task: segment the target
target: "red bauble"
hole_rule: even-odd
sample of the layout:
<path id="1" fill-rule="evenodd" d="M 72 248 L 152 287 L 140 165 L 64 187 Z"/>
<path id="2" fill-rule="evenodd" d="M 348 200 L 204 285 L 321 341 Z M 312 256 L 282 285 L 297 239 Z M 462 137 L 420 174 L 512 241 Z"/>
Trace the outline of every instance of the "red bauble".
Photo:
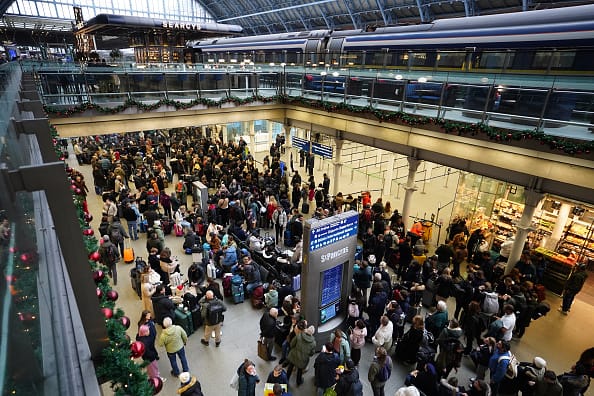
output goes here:
<path id="1" fill-rule="evenodd" d="M 36 318 L 36 316 L 34 314 L 26 312 L 22 313 L 18 313 L 19 319 L 22 322 L 29 324 L 35 320 Z"/>
<path id="2" fill-rule="evenodd" d="M 73 170 L 74 169 L 70 167 L 66 167 L 66 172 L 69 174 L 71 174 Z"/>
<path id="3" fill-rule="evenodd" d="M 99 287 L 97 288 L 96 289 L 96 294 L 99 299 L 101 299 L 103 296 L 103 292 Z"/>
<path id="4" fill-rule="evenodd" d="M 71 184 L 70 188 L 73 192 L 74 191 L 78 188 L 73 184 Z"/>
<path id="5" fill-rule="evenodd" d="M 88 228 L 83 231 L 83 235 L 88 236 L 93 236 L 94 234 L 94 230 L 92 228 Z"/>
<path id="6" fill-rule="evenodd" d="M 79 188 L 77 188 L 74 190 L 77 195 L 80 195 L 82 192 L 83 191 Z"/>
<path id="7" fill-rule="evenodd" d="M 157 377 L 153 377 L 148 379 L 149 382 L 153 388 L 153 394 L 155 395 L 159 393 L 162 389 L 163 385 L 161 378 Z"/>
<path id="8" fill-rule="evenodd" d="M 145 350 L 145 346 L 142 342 L 138 341 L 135 341 L 130 344 L 131 357 L 136 358 L 142 357 L 142 354 L 143 356 Z"/>
<path id="9" fill-rule="evenodd" d="M 107 299 L 112 300 L 110 301 L 115 301 L 117 300 L 119 296 L 117 292 L 118 291 L 113 290 L 109 290 L 106 294 Z"/>
<path id="10" fill-rule="evenodd" d="M 105 275 L 103 271 L 101 270 L 97 270 L 93 272 L 93 280 L 97 283 L 104 279 Z"/>
<path id="11" fill-rule="evenodd" d="M 90 253 L 89 258 L 91 260 L 96 262 L 100 260 L 100 255 L 98 251 L 97 251 Z"/>
<path id="12" fill-rule="evenodd" d="M 105 307 L 107 308 L 102 308 L 101 310 L 103 314 L 106 319 L 111 319 L 113 316 L 113 310 L 110 308 L 109 308 Z"/>
<path id="13" fill-rule="evenodd" d="M 93 216 L 90 214 L 86 213 L 84 216 L 85 221 L 88 223 L 89 223 L 93 220 Z"/>
<path id="14" fill-rule="evenodd" d="M 120 321 L 125 328 L 128 329 L 130 326 L 130 319 L 126 316 L 122 316 L 120 319 Z"/>

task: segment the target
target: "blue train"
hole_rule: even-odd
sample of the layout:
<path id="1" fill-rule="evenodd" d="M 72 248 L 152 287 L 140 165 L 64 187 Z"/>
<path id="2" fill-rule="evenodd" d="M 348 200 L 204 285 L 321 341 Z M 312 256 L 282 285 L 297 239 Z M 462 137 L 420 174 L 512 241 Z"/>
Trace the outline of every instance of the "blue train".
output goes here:
<path id="1" fill-rule="evenodd" d="M 317 72 L 296 77 L 288 74 L 289 84 L 293 77 L 303 89 L 338 95 L 345 94 L 364 97 L 464 108 L 468 116 L 475 117 L 486 111 L 533 119 L 536 126 L 543 119 L 581 122 L 591 124 L 594 119 L 594 95 L 536 89 L 509 89 L 484 85 L 471 86 L 431 82 L 376 80 L 351 73 L 349 77 L 331 75 L 331 71 L 351 68 L 402 71 L 455 72 L 490 74 L 528 74 L 582 78 L 594 75 L 594 5 L 579 6 L 526 12 L 439 20 L 426 24 L 378 28 L 372 31 L 355 30 L 339 31 L 321 30 L 201 41 L 193 44 L 195 62 L 202 63 L 225 61 L 238 63 L 247 60 L 256 64 L 281 64 L 301 66 L 316 66 L 329 71 L 327 76 Z M 556 126 L 555 122 L 548 122 L 547 127 Z"/>
<path id="2" fill-rule="evenodd" d="M 194 61 L 198 63 L 206 63 L 223 59 L 228 62 L 233 59 L 239 62 L 248 59 L 256 64 L 283 63 L 290 65 L 320 65 L 344 68 L 391 68 L 403 70 L 472 71 L 494 73 L 583 74 L 594 75 L 594 14 L 594 5 L 580 6 L 505 14 L 438 20 L 426 24 L 378 28 L 372 31 L 356 30 L 337 31 L 325 30 L 199 41 L 193 45 Z"/>

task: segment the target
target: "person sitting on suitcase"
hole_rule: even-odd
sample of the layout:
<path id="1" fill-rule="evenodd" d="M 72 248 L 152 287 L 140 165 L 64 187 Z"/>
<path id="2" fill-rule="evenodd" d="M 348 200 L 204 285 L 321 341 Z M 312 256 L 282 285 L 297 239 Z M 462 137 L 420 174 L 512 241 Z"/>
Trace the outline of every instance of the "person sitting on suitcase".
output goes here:
<path id="1" fill-rule="evenodd" d="M 214 331 L 215 337 L 215 346 L 219 347 L 221 340 L 221 324 L 224 318 L 222 313 L 226 311 L 226 308 L 222 301 L 216 298 L 212 290 L 207 290 L 204 297 L 200 300 L 201 314 L 205 324 L 204 335 L 201 341 L 202 344 L 208 346 L 211 335 Z"/>
<path id="2" fill-rule="evenodd" d="M 261 253 L 263 251 L 264 247 L 264 243 L 262 239 L 263 238 L 260 238 L 259 230 L 255 228 L 249 238 L 249 249 L 253 251 Z"/>
<path id="3" fill-rule="evenodd" d="M 242 264 L 240 267 L 242 270 L 245 281 L 245 286 L 246 294 L 249 296 L 254 289 L 262 284 L 261 280 L 260 271 L 254 265 L 250 256 L 245 256 L 242 260 Z"/>

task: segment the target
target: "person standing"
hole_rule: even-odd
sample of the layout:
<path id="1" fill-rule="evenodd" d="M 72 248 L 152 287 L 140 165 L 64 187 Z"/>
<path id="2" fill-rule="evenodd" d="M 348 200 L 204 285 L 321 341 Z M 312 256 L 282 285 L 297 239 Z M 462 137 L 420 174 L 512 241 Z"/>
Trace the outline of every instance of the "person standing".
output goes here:
<path id="1" fill-rule="evenodd" d="M 137 212 L 135 211 L 130 202 L 129 201 L 123 211 L 123 216 L 125 220 L 126 218 L 128 229 L 128 233 L 133 240 L 138 240 L 137 222 L 139 217 Z"/>
<path id="2" fill-rule="evenodd" d="M 187 341 L 187 335 L 185 331 L 181 326 L 173 325 L 171 317 L 165 317 L 163 320 L 163 330 L 159 338 L 159 346 L 165 347 L 172 368 L 171 373 L 174 377 L 179 377 L 180 371 L 177 362 L 177 357 L 179 357 L 182 364 L 182 368 L 184 372 L 188 372 L 189 369 L 185 353 L 185 345 Z"/>
<path id="3" fill-rule="evenodd" d="M 154 312 L 152 300 L 152 297 L 156 291 L 156 286 L 150 282 L 150 273 L 146 272 L 141 274 L 141 297 L 143 304 L 143 309 L 149 311 Z"/>
<path id="4" fill-rule="evenodd" d="M 361 350 L 365 344 L 365 339 L 367 336 L 367 329 L 365 324 L 363 320 L 359 319 L 355 322 L 355 326 L 352 331 L 349 337 L 351 344 L 351 357 L 353 362 L 355 366 L 358 366 L 361 356 Z"/>
<path id="5" fill-rule="evenodd" d="M 223 314 L 226 310 L 226 308 L 222 301 L 218 300 L 214 295 L 213 290 L 208 290 L 203 298 L 199 302 L 201 309 L 201 315 L 204 321 L 205 328 L 203 337 L 200 342 L 207 347 L 209 344 L 209 339 L 213 331 L 215 335 L 215 346 L 219 347 L 221 340 L 221 324 L 223 320 Z"/>
<path id="6" fill-rule="evenodd" d="M 276 234 L 276 243 L 279 244 L 283 236 L 284 229 L 288 222 L 287 215 L 283 209 L 282 205 L 278 205 L 272 216 L 273 221 Z"/>
<path id="7" fill-rule="evenodd" d="M 324 173 L 323 176 L 323 181 L 322 185 L 324 193 L 324 197 L 328 197 L 329 195 L 330 179 L 326 173 Z"/>
<path id="8" fill-rule="evenodd" d="M 100 262 L 108 268 L 108 274 L 112 277 L 114 285 L 117 285 L 117 265 L 116 265 L 120 258 L 119 252 L 117 248 L 110 240 L 109 235 L 102 235 L 103 242 L 99 248 Z"/>
<path id="9" fill-rule="evenodd" d="M 586 265 L 582 263 L 579 263 L 575 272 L 571 275 L 567 281 L 563 293 L 562 307 L 558 310 L 563 314 L 566 315 L 570 310 L 572 304 L 575 297 L 581 290 L 588 276 L 586 272 Z"/>
<path id="10" fill-rule="evenodd" d="M 276 320 L 278 316 L 278 310 L 275 308 L 271 308 L 268 312 L 264 312 L 260 320 L 260 335 L 263 339 L 263 342 L 266 347 L 267 351 L 267 355 L 268 361 L 275 361 L 276 357 L 272 355 L 274 344 L 274 337 L 276 326 Z"/>
<path id="11" fill-rule="evenodd" d="M 511 360 L 510 345 L 508 341 L 498 341 L 491 357 L 489 361 L 491 396 L 497 396 L 499 387 L 505 376 L 507 370 L 507 366 L 509 365 Z"/>
<path id="12" fill-rule="evenodd" d="M 238 396 L 255 396 L 255 390 L 256 386 L 260 381 L 259 377 L 256 372 L 255 365 L 251 360 L 245 359 L 243 363 L 239 367 L 237 370 L 238 378 Z"/>
<path id="13" fill-rule="evenodd" d="M 160 378 L 163 382 L 167 379 L 160 377 L 158 362 L 158 353 L 155 347 L 155 343 L 157 334 L 153 323 L 151 327 L 147 324 L 140 325 L 136 340 L 143 343 L 145 347 L 142 357 L 143 360 L 149 364 L 146 366 L 148 378 Z"/>
<path id="14" fill-rule="evenodd" d="M 340 363 L 340 356 L 335 352 L 334 347 L 332 342 L 328 342 L 323 346 L 322 350 L 315 359 L 314 366 L 315 372 L 314 381 L 317 388 L 317 392 L 318 396 L 322 396 L 327 389 L 335 385 L 336 381 L 336 370 Z"/>
<path id="15" fill-rule="evenodd" d="M 288 359 L 289 363 L 287 369 L 287 378 L 290 379 L 292 372 L 295 367 L 297 368 L 297 378 L 296 383 L 299 387 L 303 382 L 303 372 L 307 366 L 311 356 L 315 353 L 316 342 L 313 336 L 315 330 L 314 326 L 310 326 L 302 332 L 299 332 L 291 341 L 290 346 L 290 350 L 288 354 Z"/>
<path id="16" fill-rule="evenodd" d="M 345 366 L 345 370 L 340 374 L 335 387 L 335 391 L 337 396 L 363 396 L 363 390 L 361 382 L 359 378 L 359 374 L 355 364 L 351 359 L 347 359 Z"/>
<path id="17" fill-rule="evenodd" d="M 391 360 L 387 353 L 386 349 L 382 346 L 376 347 L 374 360 L 370 366 L 368 373 L 368 379 L 373 391 L 373 396 L 385 396 L 384 387 L 391 375 L 393 365 Z"/>
<path id="18" fill-rule="evenodd" d="M 277 364 L 274 368 L 272 372 L 270 372 L 267 378 L 266 383 L 275 383 L 281 384 L 288 385 L 287 373 L 286 372 L 283 368 L 281 364 Z"/>

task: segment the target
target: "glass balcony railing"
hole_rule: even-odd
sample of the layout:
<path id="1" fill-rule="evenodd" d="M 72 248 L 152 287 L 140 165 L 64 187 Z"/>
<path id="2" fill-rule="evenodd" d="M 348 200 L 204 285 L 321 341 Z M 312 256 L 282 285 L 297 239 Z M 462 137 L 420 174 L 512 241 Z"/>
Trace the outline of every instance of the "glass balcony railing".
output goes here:
<path id="1" fill-rule="evenodd" d="M 513 130 L 536 129 L 548 134 L 582 140 L 591 140 L 591 133 L 594 129 L 594 80 L 581 76 L 543 76 L 508 74 L 482 74 L 466 72 L 439 72 L 415 70 L 403 72 L 393 70 L 337 69 L 320 67 L 254 66 L 248 70 L 239 67 L 215 69 L 210 65 L 155 65 L 151 67 L 95 67 L 77 68 L 72 65 L 35 66 L 39 88 L 47 105 L 61 108 L 88 102 L 105 106 L 117 106 L 129 99 L 151 103 L 165 99 L 189 102 L 198 99 L 218 100 L 230 97 L 246 98 L 257 95 L 268 97 L 281 94 L 321 101 L 341 103 L 390 111 L 397 111 L 461 122 L 480 123 Z"/>

